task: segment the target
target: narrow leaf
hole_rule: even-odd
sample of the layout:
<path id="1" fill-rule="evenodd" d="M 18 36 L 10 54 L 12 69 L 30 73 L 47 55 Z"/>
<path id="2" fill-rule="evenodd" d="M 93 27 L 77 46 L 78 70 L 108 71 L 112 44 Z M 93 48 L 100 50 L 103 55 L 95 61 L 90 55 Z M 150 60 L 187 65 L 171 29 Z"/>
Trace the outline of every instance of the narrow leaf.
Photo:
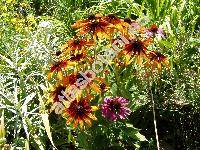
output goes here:
<path id="1" fill-rule="evenodd" d="M 48 116 L 48 114 L 41 114 L 42 119 L 44 124 L 45 129 L 47 133 L 47 135 L 51 143 L 54 147 L 55 148 L 57 149 L 54 144 L 52 139 L 52 135 L 50 130 L 50 126 Z"/>

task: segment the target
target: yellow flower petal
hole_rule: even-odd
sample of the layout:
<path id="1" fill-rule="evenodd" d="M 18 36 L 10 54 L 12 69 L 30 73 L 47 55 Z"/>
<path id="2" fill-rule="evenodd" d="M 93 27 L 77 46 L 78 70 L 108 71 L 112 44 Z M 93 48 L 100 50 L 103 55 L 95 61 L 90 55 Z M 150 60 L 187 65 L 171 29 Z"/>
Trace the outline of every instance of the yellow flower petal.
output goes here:
<path id="1" fill-rule="evenodd" d="M 137 58 L 137 62 L 141 67 L 142 63 L 142 59 L 140 55 L 139 54 Z"/>
<path id="2" fill-rule="evenodd" d="M 94 83 L 92 83 L 91 86 L 94 91 L 98 93 L 101 93 L 101 91 L 98 86 Z"/>
<path id="3" fill-rule="evenodd" d="M 67 119 L 66 124 L 68 125 L 72 122 L 72 118 L 71 117 Z"/>
<path id="4" fill-rule="evenodd" d="M 97 119 L 94 115 L 90 114 L 88 116 L 93 120 L 97 120 Z"/>
<path id="5" fill-rule="evenodd" d="M 76 127 L 77 129 L 78 122 L 79 124 L 79 119 L 76 119 L 73 125 L 75 129 Z"/>
<path id="6" fill-rule="evenodd" d="M 92 111 L 96 111 L 100 108 L 96 106 L 95 106 L 91 106 L 92 110 Z"/>
<path id="7" fill-rule="evenodd" d="M 62 71 L 58 71 L 57 76 L 58 79 L 61 80 L 63 79 Z"/>
<path id="8" fill-rule="evenodd" d="M 52 78 L 53 74 L 53 72 L 52 72 L 48 74 L 47 79 L 50 80 Z"/>
<path id="9" fill-rule="evenodd" d="M 79 122 L 81 130 L 82 128 L 83 130 L 84 123 L 81 119 Z"/>
<path id="10" fill-rule="evenodd" d="M 162 69 L 161 64 L 162 63 L 158 63 L 157 65 L 158 69 L 158 72 L 161 72 L 161 67 Z"/>
<path id="11" fill-rule="evenodd" d="M 90 127 L 92 124 L 92 123 L 90 119 L 86 118 L 84 120 Z"/>

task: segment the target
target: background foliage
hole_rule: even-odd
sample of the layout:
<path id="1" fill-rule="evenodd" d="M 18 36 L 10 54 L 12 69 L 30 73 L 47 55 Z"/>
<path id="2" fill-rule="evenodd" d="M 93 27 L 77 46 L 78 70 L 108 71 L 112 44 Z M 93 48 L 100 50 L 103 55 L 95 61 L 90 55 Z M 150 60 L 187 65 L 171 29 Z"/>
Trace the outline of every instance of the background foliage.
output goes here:
<path id="1" fill-rule="evenodd" d="M 43 100 L 45 97 L 45 89 L 49 87 L 45 80 L 51 58 L 51 54 L 58 49 L 68 39 L 74 35 L 74 31 L 69 26 L 78 19 L 83 18 L 92 13 L 101 13 L 103 14 L 116 13 L 120 18 L 129 17 L 133 19 L 140 18 L 145 25 L 155 24 L 162 25 L 167 34 L 167 39 L 158 43 L 164 53 L 169 57 L 171 66 L 170 73 L 162 73 L 150 86 L 144 77 L 131 77 L 125 85 L 125 89 L 134 101 L 132 105 L 134 111 L 129 118 L 131 130 L 137 132 L 135 127 L 139 128 L 141 132 L 149 141 L 133 145 L 129 144 L 123 148 L 155 149 L 155 139 L 152 113 L 151 94 L 152 91 L 155 102 L 159 136 L 162 146 L 169 146 L 175 149 L 196 149 L 200 148 L 200 138 L 199 134 L 200 124 L 199 116 L 200 102 L 200 55 L 199 24 L 200 20 L 199 15 L 199 2 L 196 0 L 137 0 L 133 1 L 129 0 L 114 1 L 68 0 L 69 1 L 61 0 L 54 1 L 48 0 L 2 0 L 0 3 L 1 10 L 0 11 L 0 72 L 0 114 L 1 118 L 0 135 L 0 147 L 9 147 L 15 149 L 25 148 L 26 149 L 52 149 L 53 147 L 46 132 L 48 130 L 45 124 L 46 120 L 42 119 L 41 114 L 46 112 Z M 64 120 L 58 118 L 55 114 L 51 114 L 49 117 L 53 142 L 58 149 L 66 149 L 66 147 L 73 149 L 74 145 L 71 141 L 76 140 L 80 144 L 77 146 L 87 149 L 95 149 L 95 147 L 104 145 L 103 150 L 113 142 L 105 138 L 105 135 L 97 131 L 96 136 L 92 135 L 94 143 L 90 145 L 84 137 L 85 132 L 77 136 L 75 132 L 70 132 L 66 126 Z M 43 28 L 41 23 L 45 21 L 51 24 Z M 124 70 L 120 77 L 126 77 L 126 70 Z M 115 92 L 117 87 L 114 85 L 110 88 Z M 130 143 L 128 138 L 125 142 Z M 141 136 L 132 138 L 143 138 Z M 71 137 L 78 137 L 74 139 Z"/>

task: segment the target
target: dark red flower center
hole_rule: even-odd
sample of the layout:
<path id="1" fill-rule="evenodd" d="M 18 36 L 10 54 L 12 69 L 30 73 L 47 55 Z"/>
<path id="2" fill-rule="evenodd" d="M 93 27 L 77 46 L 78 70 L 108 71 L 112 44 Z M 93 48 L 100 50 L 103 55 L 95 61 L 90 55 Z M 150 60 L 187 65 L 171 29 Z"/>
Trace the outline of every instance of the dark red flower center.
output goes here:
<path id="1" fill-rule="evenodd" d="M 130 18 L 126 18 L 125 17 L 124 22 L 126 22 L 130 24 L 132 23 L 131 19 Z"/>
<path id="2" fill-rule="evenodd" d="M 109 105 L 110 110 L 113 111 L 117 111 L 118 113 L 119 109 L 120 111 L 121 105 L 120 103 L 115 101 L 111 101 Z"/>
<path id="3" fill-rule="evenodd" d="M 142 50 L 143 46 L 143 43 L 138 41 L 134 41 L 136 42 L 132 43 L 133 49 L 137 50 L 138 52 Z"/>
<path id="4" fill-rule="evenodd" d="M 77 80 L 77 75 L 73 74 L 72 73 L 69 77 L 69 84 L 73 85 Z"/>
<path id="5" fill-rule="evenodd" d="M 110 14 L 107 16 L 111 19 L 116 19 L 117 18 L 114 14 Z"/>
<path id="6" fill-rule="evenodd" d="M 102 20 L 96 21 L 96 20 L 92 22 L 91 22 L 87 28 L 89 28 L 90 32 L 94 32 L 98 30 L 102 31 L 100 32 L 105 32 L 104 29 L 104 28 L 109 24 Z"/>
<path id="7" fill-rule="evenodd" d="M 75 39 L 73 43 L 76 45 L 79 45 L 80 44 L 80 40 L 76 39 L 76 41 Z"/>
<path id="8" fill-rule="evenodd" d="M 88 16 L 88 20 L 95 20 L 96 18 L 94 14 L 92 14 Z"/>
<path id="9" fill-rule="evenodd" d="M 59 56 L 62 52 L 61 51 L 57 51 L 56 54 L 56 56 Z"/>
<path id="10" fill-rule="evenodd" d="M 64 92 L 66 88 L 67 87 L 61 86 L 57 87 L 57 89 L 55 91 L 55 95 L 56 93 L 54 100 L 54 102 L 59 102 L 60 101 L 58 96 L 65 96 L 62 94 L 62 90 Z"/>
<path id="11" fill-rule="evenodd" d="M 60 86 L 57 90 L 57 92 L 56 93 L 61 96 L 63 96 L 62 91 L 65 91 L 66 87 L 62 86 Z"/>
<path id="12" fill-rule="evenodd" d="M 149 30 L 150 32 L 157 33 L 158 29 L 159 28 L 155 25 L 152 25 L 150 29 Z"/>
<path id="13" fill-rule="evenodd" d="M 79 54 L 76 55 L 72 54 L 70 60 L 73 61 L 80 61 L 81 59 L 82 57 L 83 59 L 83 53 Z"/>
<path id="14" fill-rule="evenodd" d="M 106 21 L 110 22 L 108 23 L 116 24 L 120 22 L 120 19 L 118 17 L 117 18 L 115 14 L 110 14 L 106 17 Z"/>
<path id="15" fill-rule="evenodd" d="M 87 101 L 83 100 L 81 100 L 77 102 L 77 100 L 74 100 L 70 105 L 68 109 L 69 114 L 73 117 L 75 118 L 79 118 L 78 117 L 82 119 L 86 118 L 88 115 L 88 114 L 92 112 L 91 109 L 91 108 L 88 103 Z"/>
<path id="16" fill-rule="evenodd" d="M 84 107 L 80 105 L 77 106 L 77 110 L 76 110 L 78 115 L 81 116 L 84 112 Z"/>
<path id="17" fill-rule="evenodd" d="M 113 20 L 118 20 L 118 19 L 114 14 L 110 14 L 106 17 L 108 17 L 108 21 L 111 22 Z"/>
<path id="18" fill-rule="evenodd" d="M 98 26 L 100 26 L 100 23 L 96 21 L 92 22 L 90 27 L 91 29 L 91 31 L 95 31 Z"/>
<path id="19" fill-rule="evenodd" d="M 100 84 L 100 88 L 103 92 L 105 90 L 106 86 L 106 85 L 107 84 L 104 83 Z"/>
<path id="20" fill-rule="evenodd" d="M 53 66 L 54 68 L 58 68 L 61 64 L 61 62 L 53 62 Z"/>
<path id="21" fill-rule="evenodd" d="M 129 48 L 127 49 L 129 53 L 130 52 L 132 51 L 132 52 L 140 54 L 143 50 L 144 52 L 145 46 L 144 48 L 144 43 L 140 41 L 135 41 L 131 42 L 131 45 L 127 47 Z"/>

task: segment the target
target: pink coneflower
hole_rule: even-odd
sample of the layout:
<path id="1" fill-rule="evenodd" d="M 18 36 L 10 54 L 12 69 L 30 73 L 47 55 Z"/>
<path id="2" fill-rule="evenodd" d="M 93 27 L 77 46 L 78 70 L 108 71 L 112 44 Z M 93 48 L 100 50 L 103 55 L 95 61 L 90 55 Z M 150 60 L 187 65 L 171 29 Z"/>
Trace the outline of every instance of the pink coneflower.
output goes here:
<path id="1" fill-rule="evenodd" d="M 102 111 L 102 113 L 103 117 L 104 117 L 112 121 L 116 121 L 118 119 L 124 119 L 130 114 L 131 110 L 127 107 L 125 106 L 128 104 L 128 100 L 122 97 L 117 97 L 113 98 L 106 98 L 105 97 L 104 102 L 101 107 Z"/>

